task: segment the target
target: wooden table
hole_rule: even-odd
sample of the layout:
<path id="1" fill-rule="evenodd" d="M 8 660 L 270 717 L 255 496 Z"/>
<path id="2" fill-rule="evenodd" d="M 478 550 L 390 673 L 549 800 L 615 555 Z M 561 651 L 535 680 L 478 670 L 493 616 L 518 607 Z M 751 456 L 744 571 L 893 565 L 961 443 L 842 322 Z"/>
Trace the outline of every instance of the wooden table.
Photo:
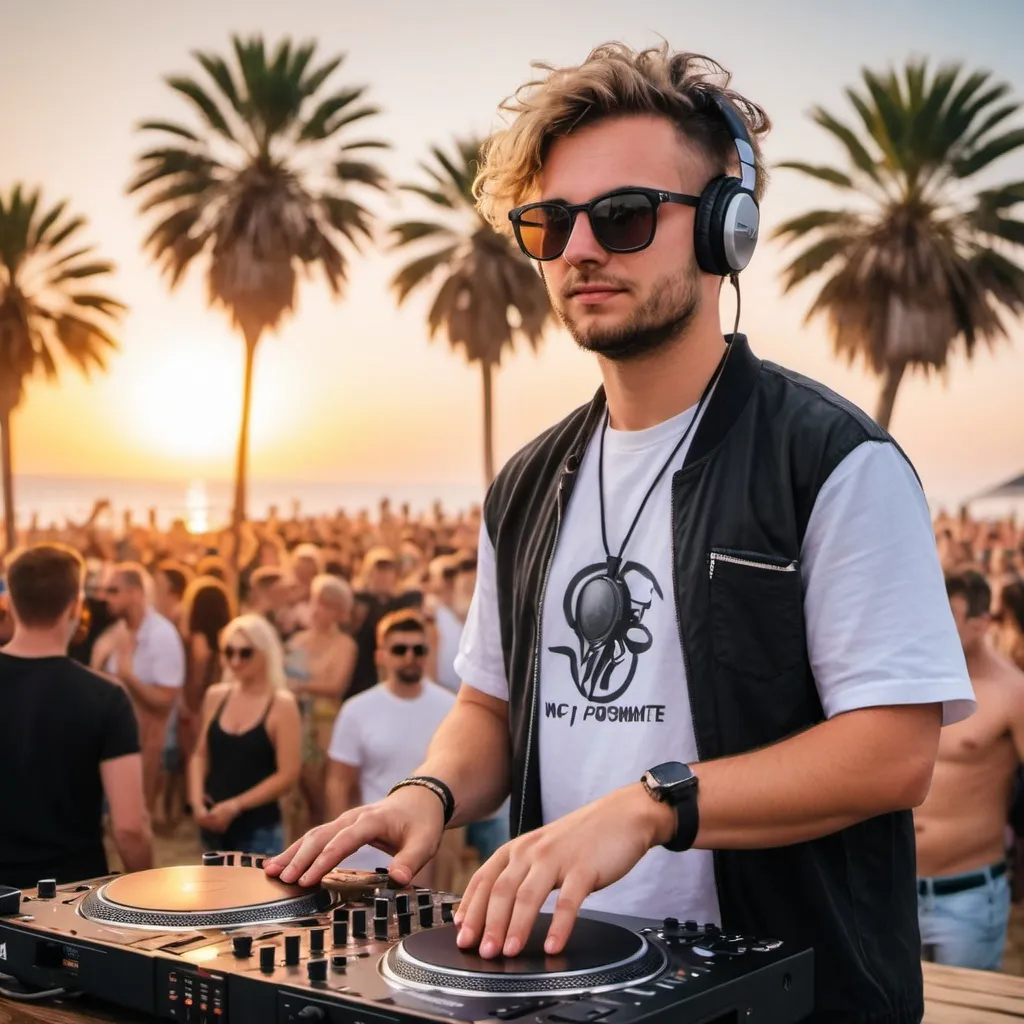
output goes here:
<path id="1" fill-rule="evenodd" d="M 1011 1024 L 1015 1021 L 1024 1021 L 1024 978 L 992 972 L 985 972 L 923 963 L 926 1009 L 923 1024 Z"/>
<path id="2" fill-rule="evenodd" d="M 1024 1021 L 1024 977 L 941 966 L 925 963 L 923 967 L 926 1005 L 924 1024 L 1011 1024 L 1015 1021 Z M 124 1010 L 87 998 L 42 1003 L 14 1003 L 0 998 L 0 1024 L 155 1024 L 156 1018 Z"/>

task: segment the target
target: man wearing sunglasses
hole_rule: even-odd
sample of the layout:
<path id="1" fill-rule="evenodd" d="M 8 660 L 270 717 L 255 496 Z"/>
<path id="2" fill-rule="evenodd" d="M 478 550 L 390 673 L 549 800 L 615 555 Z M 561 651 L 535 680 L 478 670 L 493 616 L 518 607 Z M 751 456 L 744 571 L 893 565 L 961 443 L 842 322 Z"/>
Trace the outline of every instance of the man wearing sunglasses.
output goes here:
<path id="1" fill-rule="evenodd" d="M 973 697 L 938 564 L 927 505 L 914 471 L 890 437 L 866 415 L 823 387 L 757 357 L 743 335 L 723 336 L 718 312 L 722 282 L 737 279 L 754 252 L 764 182 L 758 140 L 769 124 L 761 108 L 728 89 L 728 73 L 702 56 L 608 44 L 577 67 L 551 68 L 505 105 L 514 120 L 488 142 L 476 188 L 482 215 L 510 232 L 544 278 L 553 307 L 577 344 L 594 355 L 604 383 L 595 398 L 513 456 L 486 496 L 476 588 L 457 663 L 464 687 L 415 776 L 385 800 L 315 829 L 269 866 L 287 881 L 315 879 L 355 846 L 374 839 L 397 851 L 389 871 L 403 883 L 436 848 L 442 831 L 493 809 L 510 790 L 513 837 L 472 878 L 457 914 L 459 945 L 488 957 L 517 955 L 539 911 L 550 910 L 545 950 L 561 952 L 580 908 L 712 922 L 732 931 L 815 948 L 815 1011 L 821 1020 L 886 1024 L 920 1021 L 923 1010 L 911 811 L 928 791 L 941 725 L 971 713 Z"/>

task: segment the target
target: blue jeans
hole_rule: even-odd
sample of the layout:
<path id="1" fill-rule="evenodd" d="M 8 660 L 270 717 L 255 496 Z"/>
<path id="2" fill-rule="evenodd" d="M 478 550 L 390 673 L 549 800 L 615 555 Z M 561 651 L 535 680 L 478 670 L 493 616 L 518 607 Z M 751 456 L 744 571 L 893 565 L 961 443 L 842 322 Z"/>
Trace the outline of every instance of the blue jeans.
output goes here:
<path id="1" fill-rule="evenodd" d="M 482 862 L 486 861 L 501 846 L 508 842 L 510 838 L 508 815 L 499 813 L 496 817 L 473 823 L 467 827 L 466 836 L 466 841 L 468 845 L 475 847 L 478 851 Z"/>
<path id="2" fill-rule="evenodd" d="M 1010 890 L 1006 874 L 993 878 L 990 867 L 964 875 L 948 876 L 941 880 L 946 881 L 982 874 L 986 879 L 984 883 L 973 888 L 950 894 L 936 895 L 932 888 L 933 879 L 918 879 L 918 911 L 924 959 L 941 964 L 993 971 L 1001 970 L 1010 908 Z M 927 891 L 921 895 L 921 883 Z"/>

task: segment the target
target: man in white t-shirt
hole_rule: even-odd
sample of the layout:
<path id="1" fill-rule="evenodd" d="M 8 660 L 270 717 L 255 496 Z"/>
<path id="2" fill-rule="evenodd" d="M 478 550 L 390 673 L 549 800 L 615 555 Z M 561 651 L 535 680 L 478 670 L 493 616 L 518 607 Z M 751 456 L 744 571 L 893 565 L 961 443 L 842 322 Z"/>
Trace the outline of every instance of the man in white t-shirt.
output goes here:
<path id="1" fill-rule="evenodd" d="M 436 851 L 442 833 L 512 798 L 513 838 L 473 875 L 457 913 L 458 945 L 488 958 L 519 955 L 541 908 L 549 908 L 544 953 L 562 953 L 580 908 L 657 918 L 696 918 L 744 935 L 778 937 L 792 949 L 814 947 L 816 1020 L 909 1024 L 923 1014 L 912 814 L 928 791 L 941 728 L 972 713 L 973 695 L 938 564 L 928 509 L 915 473 L 892 439 L 866 415 L 817 383 L 755 357 L 742 334 L 723 337 L 718 311 L 722 281 L 741 272 L 754 251 L 763 178 L 757 137 L 768 125 L 761 108 L 725 88 L 729 74 L 705 57 L 609 44 L 515 95 L 519 117 L 490 141 L 476 187 L 482 215 L 536 261 L 555 311 L 580 347 L 596 355 L 604 386 L 592 400 L 515 454 L 489 489 L 480 538 L 477 585 L 456 666 L 465 685 L 415 776 L 385 800 L 313 829 L 266 867 L 285 881 L 311 884 L 356 847 L 373 840 L 396 851 L 389 873 L 401 885 Z"/>
<path id="2" fill-rule="evenodd" d="M 185 679 L 186 666 L 183 642 L 176 628 L 152 606 L 153 585 L 151 577 L 142 566 L 134 563 L 120 563 L 111 570 L 102 592 L 115 623 L 96 641 L 91 658 L 92 667 L 121 681 L 132 700 L 139 725 L 143 765 L 144 788 L 148 810 L 152 815 L 159 786 L 160 763 L 172 710 Z"/>
<path id="3" fill-rule="evenodd" d="M 424 622 L 416 612 L 406 610 L 389 613 L 377 626 L 376 660 L 383 677 L 380 683 L 348 700 L 337 714 L 329 747 L 326 792 L 327 815 L 334 819 L 355 806 L 383 801 L 390 789 L 422 763 L 434 733 L 455 703 L 454 695 L 424 676 L 424 662 L 429 652 Z M 388 858 L 368 845 L 344 859 L 343 866 L 372 870 Z M 421 873 L 417 882 L 428 885 Z"/>

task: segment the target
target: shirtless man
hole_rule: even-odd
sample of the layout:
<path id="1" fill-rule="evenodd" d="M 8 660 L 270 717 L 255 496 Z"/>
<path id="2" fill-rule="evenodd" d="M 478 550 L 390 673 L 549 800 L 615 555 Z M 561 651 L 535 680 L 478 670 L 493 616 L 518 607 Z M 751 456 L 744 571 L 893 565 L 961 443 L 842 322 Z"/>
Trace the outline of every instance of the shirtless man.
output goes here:
<path id="1" fill-rule="evenodd" d="M 1005 854 L 1006 823 L 1016 770 L 1024 755 L 1024 675 L 992 648 L 986 636 L 990 621 L 991 589 L 983 576 L 971 570 L 947 577 L 947 591 L 977 700 L 976 714 L 943 730 L 929 795 L 915 813 L 919 916 L 924 958 L 940 963 L 989 970 L 1000 970 L 1010 906 Z"/>

